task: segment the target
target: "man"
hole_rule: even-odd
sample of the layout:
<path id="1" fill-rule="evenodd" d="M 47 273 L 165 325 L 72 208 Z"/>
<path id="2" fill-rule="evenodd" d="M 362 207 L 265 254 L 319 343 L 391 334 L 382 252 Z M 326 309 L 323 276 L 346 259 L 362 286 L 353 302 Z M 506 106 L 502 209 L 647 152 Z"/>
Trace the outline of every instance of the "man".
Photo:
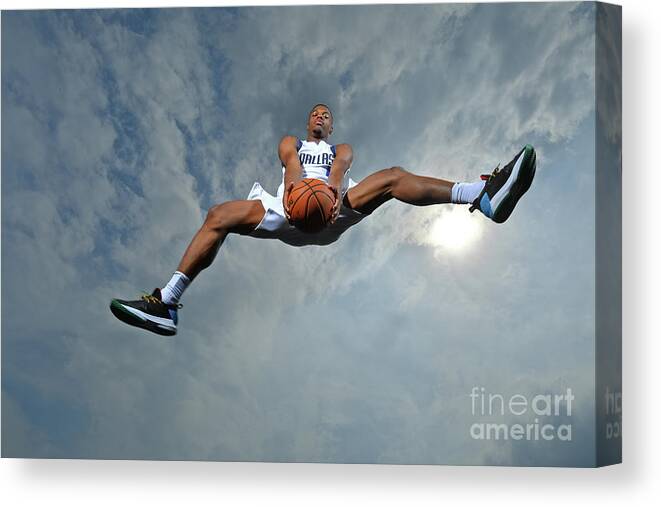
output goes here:
<path id="1" fill-rule="evenodd" d="M 112 299 L 110 306 L 112 313 L 123 322 L 163 335 L 175 335 L 177 328 L 177 310 L 181 307 L 179 300 L 187 287 L 201 271 L 211 264 L 228 233 L 278 239 L 293 246 L 312 245 L 326 245 L 336 241 L 343 232 L 370 214 L 381 205 L 393 198 L 406 203 L 419 206 L 448 203 L 471 204 L 470 211 L 477 209 L 495 222 L 501 223 L 508 219 L 518 201 L 531 185 L 536 170 L 536 155 L 532 146 L 527 145 L 502 169 L 496 168 L 492 174 L 475 183 L 456 183 L 435 178 L 415 175 L 399 167 L 393 167 L 373 173 L 359 183 L 355 183 L 348 175 L 353 156 L 351 146 L 347 144 L 330 145 L 326 142 L 333 131 L 333 115 L 326 104 L 317 104 L 310 111 L 307 124 L 307 136 L 304 142 L 292 136 L 285 136 L 280 143 L 278 151 L 283 167 L 283 180 L 275 197 L 264 191 L 256 182 L 246 200 L 230 201 L 214 206 L 209 210 L 205 221 L 192 240 L 171 279 L 163 289 L 155 289 L 153 293 L 135 301 Z M 288 194 L 298 181 L 306 177 L 317 178 L 327 182 L 335 195 L 330 224 L 321 232 L 314 234 L 303 233 L 289 222 Z"/>

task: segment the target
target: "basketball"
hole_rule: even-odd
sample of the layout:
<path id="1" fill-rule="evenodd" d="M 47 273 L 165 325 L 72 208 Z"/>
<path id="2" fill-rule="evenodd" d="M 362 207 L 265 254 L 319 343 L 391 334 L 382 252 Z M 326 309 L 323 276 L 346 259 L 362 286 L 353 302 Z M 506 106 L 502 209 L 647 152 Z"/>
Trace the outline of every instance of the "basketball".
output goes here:
<path id="1" fill-rule="evenodd" d="M 296 184 L 291 191 L 288 198 L 288 202 L 292 223 L 300 230 L 307 233 L 317 233 L 324 229 L 330 220 L 332 213 L 332 209 L 335 199 L 335 195 L 329 186 L 322 180 L 311 178 L 305 178 Z"/>

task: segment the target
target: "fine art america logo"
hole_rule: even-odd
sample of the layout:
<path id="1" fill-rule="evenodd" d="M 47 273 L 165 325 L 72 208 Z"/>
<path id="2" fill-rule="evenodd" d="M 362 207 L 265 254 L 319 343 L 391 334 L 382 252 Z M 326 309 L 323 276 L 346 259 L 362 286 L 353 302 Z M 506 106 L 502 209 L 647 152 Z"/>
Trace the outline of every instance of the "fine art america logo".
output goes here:
<path id="1" fill-rule="evenodd" d="M 572 415 L 572 403 L 575 398 L 570 388 L 561 394 L 539 394 L 527 396 L 522 394 L 505 395 L 497 393 L 488 393 L 484 387 L 472 387 L 470 395 L 473 416 L 482 420 L 471 425 L 470 434 L 473 439 L 480 440 L 548 440 L 572 441 L 572 425 L 569 419 Z M 553 420 L 549 421 L 549 417 L 559 418 L 563 419 L 564 424 L 552 424 Z"/>

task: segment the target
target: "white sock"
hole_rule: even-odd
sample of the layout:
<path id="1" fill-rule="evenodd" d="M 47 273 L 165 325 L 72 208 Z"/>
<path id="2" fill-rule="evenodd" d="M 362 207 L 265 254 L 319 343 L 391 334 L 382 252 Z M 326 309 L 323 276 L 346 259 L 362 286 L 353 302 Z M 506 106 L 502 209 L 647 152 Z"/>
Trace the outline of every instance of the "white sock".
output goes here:
<path id="1" fill-rule="evenodd" d="M 176 271 L 166 286 L 161 291 L 161 298 L 164 303 L 169 304 L 177 304 L 190 283 L 190 279 L 182 272 Z"/>
<path id="2" fill-rule="evenodd" d="M 485 182 L 481 180 L 473 183 L 455 183 L 452 188 L 451 202 L 458 204 L 472 204 L 473 202 L 479 195 L 484 188 Z"/>

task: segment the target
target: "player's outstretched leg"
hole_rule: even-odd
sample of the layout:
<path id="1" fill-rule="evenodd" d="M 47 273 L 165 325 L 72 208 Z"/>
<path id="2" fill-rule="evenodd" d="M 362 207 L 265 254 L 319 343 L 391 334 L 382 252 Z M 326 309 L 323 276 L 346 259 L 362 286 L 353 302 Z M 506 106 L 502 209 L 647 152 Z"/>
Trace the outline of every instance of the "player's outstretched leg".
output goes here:
<path id="1" fill-rule="evenodd" d="M 231 201 L 214 206 L 209 211 L 205 221 L 189 245 L 173 277 L 163 289 L 155 289 L 151 295 L 145 294 L 138 300 L 128 301 L 114 298 L 110 304 L 111 312 L 120 320 L 130 325 L 146 329 L 158 334 L 168 336 L 176 334 L 177 330 L 179 299 L 188 285 L 200 272 L 211 264 L 228 233 L 248 234 L 260 223 L 265 213 L 263 205 L 257 200 L 247 200 L 245 201 Z"/>
<path id="2" fill-rule="evenodd" d="M 470 212 L 478 209 L 487 217 L 498 223 L 504 222 L 511 214 L 516 204 L 530 186 L 535 173 L 536 163 L 536 155 L 532 146 L 527 145 L 504 167 L 495 169 L 491 175 L 483 176 L 481 181 L 470 183 L 458 183 L 435 178 L 415 175 L 399 167 L 394 167 L 371 174 L 355 186 L 349 189 L 345 197 L 345 205 L 357 211 L 368 214 L 392 198 L 418 206 L 448 203 L 463 204 L 471 204 Z"/>
<path id="3" fill-rule="evenodd" d="M 386 202 L 393 199 L 419 206 L 447 203 L 451 203 L 453 182 L 431 177 L 421 176 L 411 173 L 398 166 L 378 171 L 370 175 L 348 190 L 345 196 L 345 205 L 361 213 L 369 214 Z"/>

